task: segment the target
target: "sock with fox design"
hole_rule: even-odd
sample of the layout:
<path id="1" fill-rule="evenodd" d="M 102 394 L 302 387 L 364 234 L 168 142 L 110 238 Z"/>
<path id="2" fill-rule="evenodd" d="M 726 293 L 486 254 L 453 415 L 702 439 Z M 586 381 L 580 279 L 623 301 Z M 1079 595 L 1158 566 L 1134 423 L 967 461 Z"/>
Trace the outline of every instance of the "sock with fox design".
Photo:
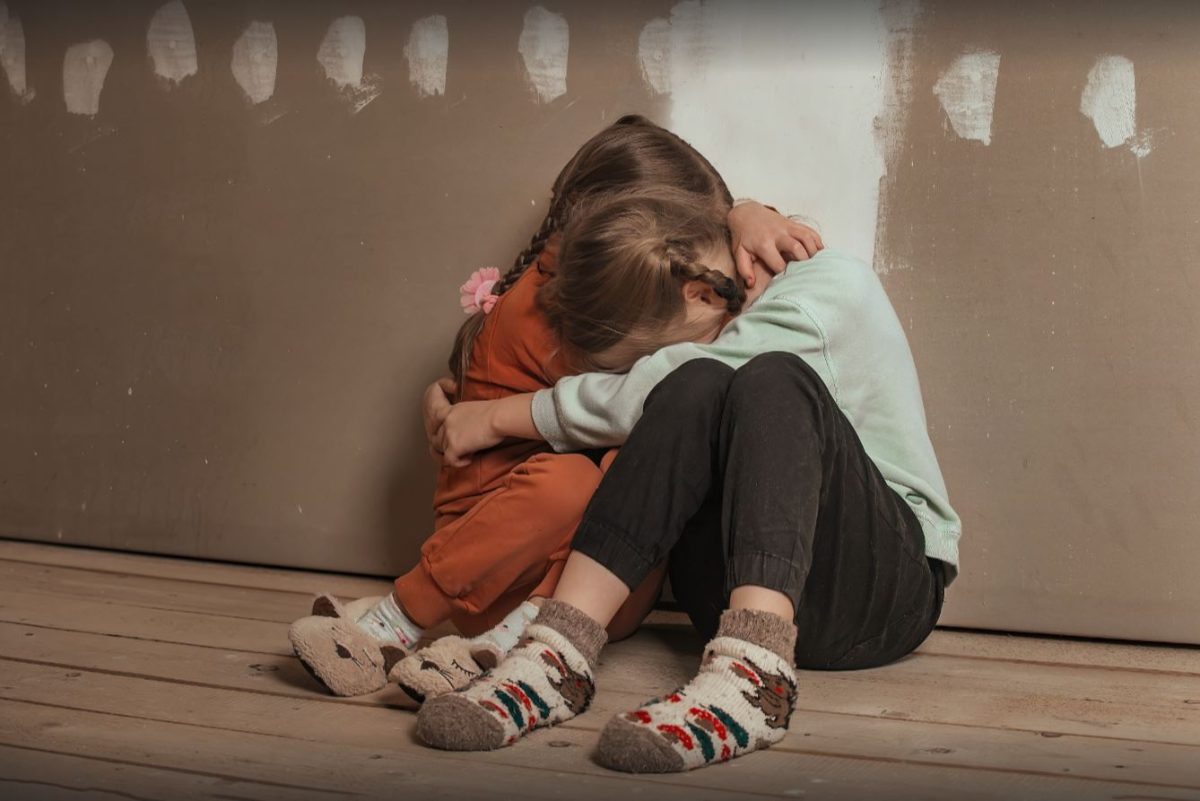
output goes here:
<path id="1" fill-rule="evenodd" d="M 427 701 L 418 715 L 417 733 L 427 745 L 446 750 L 490 750 L 511 744 L 528 732 L 569 720 L 587 709 L 595 693 L 593 669 L 607 636 L 604 627 L 571 605 L 548 599 L 535 619 L 526 629 L 524 637 L 495 668 L 465 688 Z"/>
<path id="2" fill-rule="evenodd" d="M 688 684 L 629 713 L 613 717 L 602 731 L 595 757 L 605 767 L 632 773 L 679 772 L 727 760 L 778 743 L 786 734 L 796 695 L 796 680 L 793 666 L 796 628 L 793 622 L 763 610 L 728 610 L 723 613 L 717 635 L 707 646 L 698 675 Z"/>

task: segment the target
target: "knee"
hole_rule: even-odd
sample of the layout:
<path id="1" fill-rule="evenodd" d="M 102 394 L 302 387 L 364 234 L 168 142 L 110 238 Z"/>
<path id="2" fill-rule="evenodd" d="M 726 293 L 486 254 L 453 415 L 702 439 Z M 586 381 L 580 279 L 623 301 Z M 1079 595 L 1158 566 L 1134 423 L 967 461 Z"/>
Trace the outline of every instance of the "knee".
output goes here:
<path id="1" fill-rule="evenodd" d="M 783 392 L 791 405 L 800 402 L 820 403 L 829 393 L 819 374 L 799 356 L 784 352 L 769 352 L 755 357 L 736 371 L 732 378 L 728 392 L 730 404 L 758 404 Z"/>
<path id="2" fill-rule="evenodd" d="M 647 398 L 644 406 L 646 411 L 653 407 L 666 409 L 668 414 L 683 414 L 687 409 L 695 407 L 706 408 L 715 402 L 722 404 L 734 375 L 734 370 L 727 365 L 712 359 L 694 359 L 685 363 L 671 373 L 657 385 Z"/>
<path id="3" fill-rule="evenodd" d="M 541 513 L 549 519 L 567 521 L 579 519 L 599 485 L 603 474 L 598 466 L 585 456 L 575 453 L 561 454 L 539 454 L 532 457 L 523 465 L 524 481 L 530 484 L 529 490 L 534 493 Z"/>

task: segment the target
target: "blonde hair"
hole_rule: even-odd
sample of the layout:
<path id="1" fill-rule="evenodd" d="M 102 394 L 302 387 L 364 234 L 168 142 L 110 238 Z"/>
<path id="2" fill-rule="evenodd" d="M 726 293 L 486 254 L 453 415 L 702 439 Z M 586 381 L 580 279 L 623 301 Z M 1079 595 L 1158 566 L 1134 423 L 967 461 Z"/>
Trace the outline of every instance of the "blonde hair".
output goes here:
<path id="1" fill-rule="evenodd" d="M 733 199 L 720 175 L 703 156 L 678 136 L 639 115 L 626 115 L 596 134 L 580 148 L 556 178 L 547 215 L 527 247 L 517 257 L 514 264 L 492 290 L 498 296 L 508 290 L 540 255 L 548 240 L 563 229 L 586 200 L 595 201 L 610 193 L 642 187 L 673 187 L 728 211 Z M 478 311 L 461 326 L 449 359 L 449 367 L 461 390 L 469 367 L 473 343 L 484 323 L 485 315 Z"/>
<path id="2" fill-rule="evenodd" d="M 745 300 L 745 288 L 732 276 L 712 267 L 707 258 L 717 251 L 730 249 L 726 206 L 712 203 L 710 198 L 667 186 L 586 199 L 573 209 L 571 220 L 564 230 L 556 278 L 542 286 L 538 298 L 572 365 L 583 370 L 620 370 L 665 345 L 700 338 L 706 331 L 686 323 L 687 309 L 682 288 L 688 281 L 703 281 L 723 301 L 729 314 L 738 314 Z M 711 331 L 712 320 L 702 324 Z"/>

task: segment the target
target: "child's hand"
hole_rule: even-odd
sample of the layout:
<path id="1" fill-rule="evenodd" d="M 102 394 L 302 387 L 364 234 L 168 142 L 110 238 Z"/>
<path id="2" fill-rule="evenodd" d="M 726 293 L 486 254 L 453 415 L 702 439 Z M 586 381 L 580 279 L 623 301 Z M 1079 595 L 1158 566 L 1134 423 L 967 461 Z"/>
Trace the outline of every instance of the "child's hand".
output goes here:
<path id="1" fill-rule="evenodd" d="M 450 398 L 457 394 L 457 385 L 451 377 L 447 376 L 439 379 L 428 387 L 424 394 L 422 407 L 424 426 L 430 454 L 436 462 L 441 463 L 443 454 L 437 448 L 437 438 L 440 425 L 439 420 L 451 406 Z"/>
<path id="2" fill-rule="evenodd" d="M 436 420 L 438 427 L 434 436 L 433 450 L 441 455 L 442 464 L 446 466 L 461 467 L 469 465 L 471 455 L 497 445 L 504 439 L 504 435 L 499 432 L 496 425 L 496 403 L 492 401 L 471 401 L 448 405 L 438 410 Z"/>
<path id="3" fill-rule="evenodd" d="M 757 260 L 772 274 L 778 274 L 784 270 L 788 261 L 804 261 L 824 248 L 819 234 L 812 228 L 794 221 L 757 202 L 749 201 L 735 206 L 730 211 L 728 220 L 732 238 L 733 253 L 738 272 L 750 287 L 754 287 L 754 264 Z"/>

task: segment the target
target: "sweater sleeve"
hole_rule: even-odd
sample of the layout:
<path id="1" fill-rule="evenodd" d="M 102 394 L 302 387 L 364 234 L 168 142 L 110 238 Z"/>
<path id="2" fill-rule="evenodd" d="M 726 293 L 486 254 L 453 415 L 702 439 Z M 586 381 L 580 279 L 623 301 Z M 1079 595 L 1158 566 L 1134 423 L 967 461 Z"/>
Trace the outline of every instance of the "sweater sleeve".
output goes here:
<path id="1" fill-rule="evenodd" d="M 532 409 L 535 426 L 550 445 L 558 452 L 587 448 L 617 446 L 625 441 L 640 417 L 646 397 L 660 381 L 683 364 L 694 359 L 711 358 L 737 369 L 761 352 L 786 351 L 799 356 L 815 366 L 831 388 L 836 387 L 835 377 L 830 374 L 824 334 L 816 318 L 801 305 L 788 298 L 763 298 L 730 324 L 712 344 L 683 343 L 667 347 L 641 359 L 625 374 L 590 373 L 563 378 L 551 389 L 539 391 L 533 399 Z"/>

